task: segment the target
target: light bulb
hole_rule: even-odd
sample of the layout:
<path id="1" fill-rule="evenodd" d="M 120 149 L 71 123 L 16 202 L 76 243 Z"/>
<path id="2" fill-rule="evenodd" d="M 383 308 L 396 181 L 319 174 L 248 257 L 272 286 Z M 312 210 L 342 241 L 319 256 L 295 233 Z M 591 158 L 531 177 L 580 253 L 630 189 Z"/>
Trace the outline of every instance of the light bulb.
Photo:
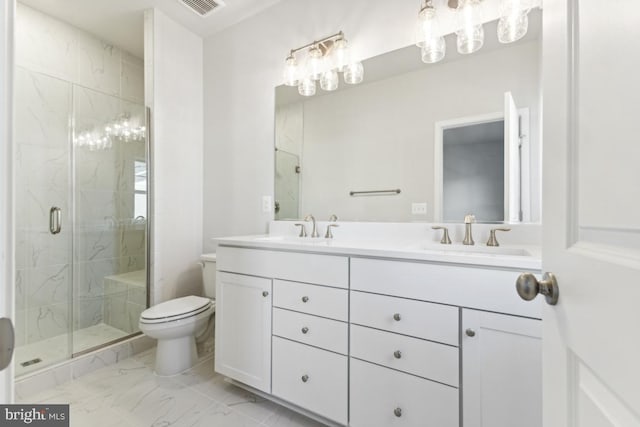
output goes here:
<path id="1" fill-rule="evenodd" d="M 419 14 L 418 22 L 416 32 L 416 45 L 420 47 L 422 52 L 422 60 L 426 63 L 434 63 L 443 59 L 446 52 L 446 45 L 444 37 L 440 35 L 438 25 L 436 19 L 436 13 L 431 1 L 429 0 L 424 5 Z"/>
<path id="2" fill-rule="evenodd" d="M 336 69 L 332 69 L 325 72 L 322 77 L 320 81 L 320 85 L 323 90 L 328 91 L 332 91 L 337 89 L 339 84 L 339 80 L 338 73 Z"/>
<path id="3" fill-rule="evenodd" d="M 316 91 L 316 83 L 313 79 L 309 77 L 305 77 L 299 82 L 298 87 L 298 91 L 300 95 L 305 96 L 311 96 L 315 95 Z"/>
<path id="4" fill-rule="evenodd" d="M 299 82 L 298 73 L 299 75 L 299 68 L 295 58 L 292 53 L 291 55 L 287 57 L 285 61 L 284 76 L 284 84 L 288 86 L 297 86 Z"/>
<path id="5" fill-rule="evenodd" d="M 421 58 L 424 63 L 430 64 L 435 63 L 440 61 L 444 58 L 446 51 L 446 46 L 444 38 L 440 37 L 431 41 L 421 48 Z"/>
<path id="6" fill-rule="evenodd" d="M 460 54 L 468 54 L 476 52 L 483 46 L 484 40 L 484 32 L 482 24 L 480 6 L 478 0 L 460 0 L 457 12 L 460 29 L 457 32 L 457 49 Z"/>
<path id="7" fill-rule="evenodd" d="M 499 42 L 504 43 L 509 43 L 514 42 L 522 38 L 526 33 L 528 29 L 528 13 L 531 8 L 530 1 L 526 0 L 502 0 L 500 10 L 500 17 L 497 32 Z"/>
<path id="8" fill-rule="evenodd" d="M 348 65 L 345 68 L 343 77 L 346 84 L 360 84 L 363 80 L 364 71 L 363 66 L 361 62 L 356 62 Z"/>
<path id="9" fill-rule="evenodd" d="M 319 47 L 315 46 L 310 49 L 308 53 L 306 74 L 310 76 L 314 80 L 319 80 L 324 72 L 325 64 L 324 58 L 322 52 Z"/>
<path id="10" fill-rule="evenodd" d="M 347 42 L 344 38 L 340 38 L 335 41 L 332 54 L 333 58 L 333 65 L 339 72 L 343 72 L 345 68 L 350 62 L 350 49 Z"/>

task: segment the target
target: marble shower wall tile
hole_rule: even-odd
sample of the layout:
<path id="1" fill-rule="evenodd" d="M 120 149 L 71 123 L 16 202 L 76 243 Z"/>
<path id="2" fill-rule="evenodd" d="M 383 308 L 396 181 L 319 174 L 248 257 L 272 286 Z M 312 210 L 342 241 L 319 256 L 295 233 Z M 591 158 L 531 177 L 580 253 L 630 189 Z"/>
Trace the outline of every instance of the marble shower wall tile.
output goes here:
<path id="1" fill-rule="evenodd" d="M 71 101 L 71 84 L 66 81 L 30 71 L 20 67 L 16 67 L 15 78 L 15 85 L 16 91 L 20 96 L 16 97 L 15 115 L 16 141 L 18 145 L 26 144 L 52 148 L 69 148 L 69 121 L 72 108 Z"/>
<path id="2" fill-rule="evenodd" d="M 71 293 L 71 269 L 69 264 L 59 264 L 32 269 L 29 273 L 29 279 L 27 285 L 27 306 L 30 308 L 61 304 L 68 304 Z"/>
<path id="3" fill-rule="evenodd" d="M 70 331 L 70 303 L 61 303 L 61 304 L 41 306 L 34 308 L 29 308 L 26 313 L 26 325 L 27 329 L 26 338 L 27 343 L 32 343 L 56 336 L 66 334 Z"/>
<path id="4" fill-rule="evenodd" d="M 117 95 L 141 104 L 144 100 L 144 67 L 141 59 L 87 32 L 18 2 L 16 25 L 16 64 L 31 70 L 110 94 Z"/>
<path id="5" fill-rule="evenodd" d="M 71 26 L 18 2 L 16 13 L 16 63 L 37 72 L 43 73 L 69 81 L 75 81 L 77 47 L 76 42 L 77 36 L 75 28 Z"/>
<path id="6" fill-rule="evenodd" d="M 144 64 L 143 60 L 130 54 L 125 51 L 122 51 L 122 57 L 121 82 L 120 92 L 122 97 L 140 104 L 144 103 Z"/>
<path id="7" fill-rule="evenodd" d="M 77 83 L 83 86 L 95 89 L 113 95 L 119 95 L 120 89 L 121 51 L 119 48 L 105 42 L 92 37 L 82 37 L 81 33 L 78 33 L 77 42 Z"/>

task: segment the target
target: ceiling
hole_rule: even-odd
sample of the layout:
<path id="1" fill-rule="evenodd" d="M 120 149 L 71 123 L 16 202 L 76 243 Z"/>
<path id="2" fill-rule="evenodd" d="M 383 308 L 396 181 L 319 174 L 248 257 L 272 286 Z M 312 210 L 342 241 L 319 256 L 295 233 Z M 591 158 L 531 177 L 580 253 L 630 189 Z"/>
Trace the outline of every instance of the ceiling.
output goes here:
<path id="1" fill-rule="evenodd" d="M 178 0 L 19 0 L 20 2 L 73 25 L 97 36 L 140 57 L 143 57 L 143 10 L 155 7 L 165 14 L 203 38 L 216 33 L 278 3 L 281 0 L 224 0 L 225 5 L 216 9 L 206 17 L 201 17 L 186 7 Z"/>

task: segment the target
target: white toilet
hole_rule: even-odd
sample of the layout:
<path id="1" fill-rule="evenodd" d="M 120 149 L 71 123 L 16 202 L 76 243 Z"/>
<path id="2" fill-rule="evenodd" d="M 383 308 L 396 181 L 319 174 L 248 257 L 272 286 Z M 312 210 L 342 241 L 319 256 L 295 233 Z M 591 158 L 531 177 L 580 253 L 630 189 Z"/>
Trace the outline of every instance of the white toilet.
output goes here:
<path id="1" fill-rule="evenodd" d="M 197 360 L 196 339 L 201 338 L 206 339 L 203 334 L 211 332 L 215 310 L 215 290 L 216 254 L 205 254 L 201 256 L 202 272 L 205 297 L 189 296 L 178 298 L 161 303 L 147 309 L 140 314 L 139 328 L 145 335 L 158 340 L 156 356 L 155 371 L 157 375 L 164 376 L 176 375 L 192 367 Z"/>

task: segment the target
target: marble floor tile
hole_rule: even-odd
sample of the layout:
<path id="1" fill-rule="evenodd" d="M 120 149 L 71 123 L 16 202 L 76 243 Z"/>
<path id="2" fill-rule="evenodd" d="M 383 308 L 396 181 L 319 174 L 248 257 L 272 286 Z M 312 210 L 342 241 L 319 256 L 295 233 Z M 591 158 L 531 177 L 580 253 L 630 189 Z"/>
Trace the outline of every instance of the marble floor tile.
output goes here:
<path id="1" fill-rule="evenodd" d="M 49 390 L 29 396 L 21 396 L 20 403 L 70 403 L 71 427 L 158 427 L 162 426 L 183 427 L 321 427 L 319 423 L 229 383 L 213 371 L 213 355 L 207 355 L 192 369 L 180 375 L 169 377 L 158 377 L 152 372 L 156 349 L 152 349 L 100 369 Z"/>

